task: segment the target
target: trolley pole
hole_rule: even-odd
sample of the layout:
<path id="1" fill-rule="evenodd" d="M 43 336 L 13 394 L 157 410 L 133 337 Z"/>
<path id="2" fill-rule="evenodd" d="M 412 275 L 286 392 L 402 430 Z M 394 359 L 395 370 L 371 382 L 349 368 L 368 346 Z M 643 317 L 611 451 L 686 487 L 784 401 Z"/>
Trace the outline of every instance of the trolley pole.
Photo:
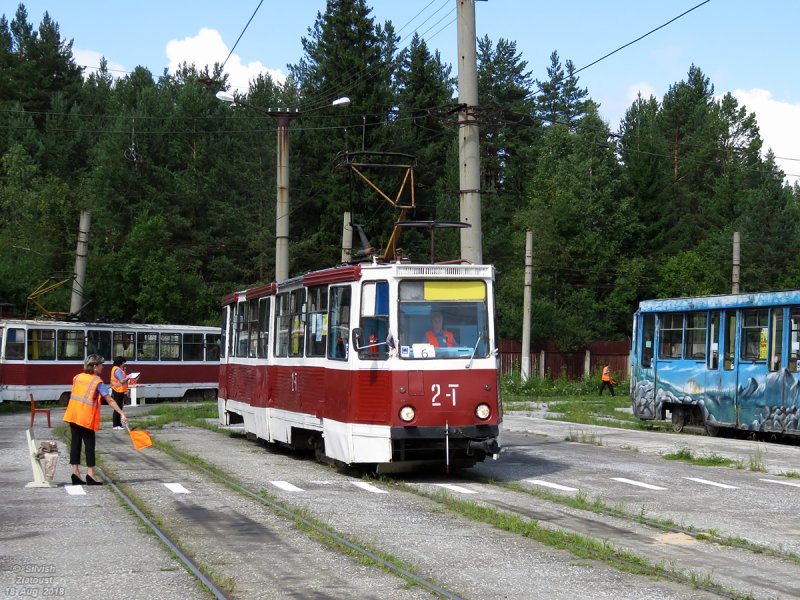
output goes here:
<path id="1" fill-rule="evenodd" d="M 475 0 L 456 0 L 457 6 L 458 41 L 458 82 L 460 111 L 458 118 L 459 129 L 460 219 L 471 227 L 461 229 L 461 258 L 469 261 L 474 264 L 482 264 L 482 243 L 480 179 L 479 135 L 476 116 L 478 101 L 475 11 Z"/>

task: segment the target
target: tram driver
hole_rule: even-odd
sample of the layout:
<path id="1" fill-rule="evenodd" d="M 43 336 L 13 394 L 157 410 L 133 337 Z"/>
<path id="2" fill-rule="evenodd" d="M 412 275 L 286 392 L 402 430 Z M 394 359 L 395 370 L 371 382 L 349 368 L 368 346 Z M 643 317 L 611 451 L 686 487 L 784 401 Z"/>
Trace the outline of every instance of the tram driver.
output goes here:
<path id="1" fill-rule="evenodd" d="M 443 316 L 441 312 L 436 311 L 431 313 L 431 328 L 426 333 L 426 342 L 434 347 L 453 347 L 454 345 L 453 333 L 443 328 Z"/>

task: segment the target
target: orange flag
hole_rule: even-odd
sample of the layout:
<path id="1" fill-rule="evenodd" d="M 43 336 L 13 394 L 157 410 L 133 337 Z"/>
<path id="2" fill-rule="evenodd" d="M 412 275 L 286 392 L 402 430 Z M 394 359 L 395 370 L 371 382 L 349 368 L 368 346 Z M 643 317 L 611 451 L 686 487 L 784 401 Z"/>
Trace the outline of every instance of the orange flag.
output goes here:
<path id="1" fill-rule="evenodd" d="M 140 430 L 129 430 L 129 433 L 132 440 L 134 446 L 137 451 L 142 449 L 154 445 L 150 436 L 146 431 Z"/>

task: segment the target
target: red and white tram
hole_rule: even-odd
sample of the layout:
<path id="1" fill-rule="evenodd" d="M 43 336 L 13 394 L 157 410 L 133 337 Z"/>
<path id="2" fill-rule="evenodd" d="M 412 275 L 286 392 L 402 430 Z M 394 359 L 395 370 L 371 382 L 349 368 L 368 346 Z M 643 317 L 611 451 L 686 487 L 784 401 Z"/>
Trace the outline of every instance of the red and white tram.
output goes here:
<path id="1" fill-rule="evenodd" d="M 118 355 L 127 358 L 126 371 L 140 373 L 138 380 L 140 395 L 149 398 L 215 397 L 219 377 L 220 329 L 215 327 L 138 324 L 115 324 L 41 320 L 3 319 L 0 323 L 0 401 L 28 401 L 31 393 L 37 401 L 68 401 L 73 377 L 82 370 L 85 355 L 94 353 L 102 355 L 109 365 Z"/>
<path id="2" fill-rule="evenodd" d="M 485 265 L 384 263 L 375 262 L 334 268 L 231 294 L 223 299 L 223 343 L 219 387 L 219 419 L 223 425 L 242 422 L 247 435 L 301 449 L 314 449 L 320 459 L 387 472 L 428 463 L 467 467 L 499 452 L 499 427 L 502 419 L 495 343 L 494 300 L 494 267 Z M 433 313 L 440 313 L 448 336 L 439 342 L 429 333 Z"/>

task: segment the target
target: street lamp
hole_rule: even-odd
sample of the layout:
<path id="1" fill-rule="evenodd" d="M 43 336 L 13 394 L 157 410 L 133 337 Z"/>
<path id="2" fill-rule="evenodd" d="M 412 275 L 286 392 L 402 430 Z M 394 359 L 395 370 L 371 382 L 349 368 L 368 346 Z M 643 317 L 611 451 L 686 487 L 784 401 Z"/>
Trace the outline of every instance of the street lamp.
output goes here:
<path id="1" fill-rule="evenodd" d="M 277 190 L 276 223 L 275 280 L 282 281 L 289 278 L 289 257 L 288 250 L 289 228 L 289 142 L 288 131 L 291 120 L 303 114 L 299 110 L 285 111 L 270 108 L 266 110 L 237 101 L 232 94 L 224 91 L 218 91 L 215 97 L 234 106 L 238 104 L 270 115 L 275 121 L 277 125 Z M 340 97 L 331 102 L 331 106 L 337 106 L 350 104 L 350 99 L 346 97 Z"/>

